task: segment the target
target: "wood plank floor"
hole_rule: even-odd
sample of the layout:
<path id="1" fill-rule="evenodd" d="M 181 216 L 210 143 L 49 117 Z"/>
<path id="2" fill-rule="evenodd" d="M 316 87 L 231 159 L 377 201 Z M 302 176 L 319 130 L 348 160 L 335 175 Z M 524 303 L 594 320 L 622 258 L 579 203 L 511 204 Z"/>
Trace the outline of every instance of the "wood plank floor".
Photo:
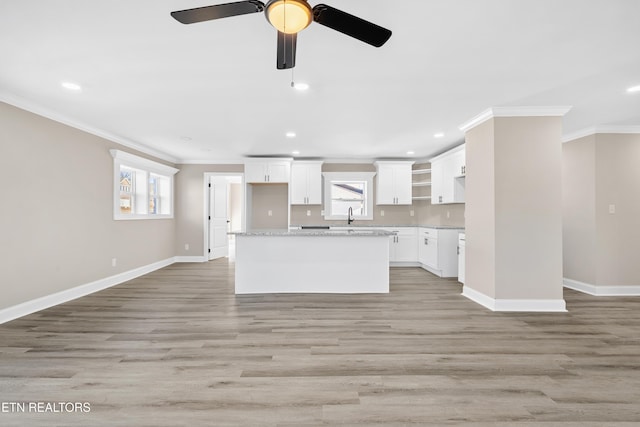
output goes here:
<path id="1" fill-rule="evenodd" d="M 90 413 L 0 413 L 0 426 L 68 425 L 73 426 L 136 426 L 260 425 L 271 426 L 359 425 L 572 426 L 640 426 L 640 297 L 595 297 L 565 290 L 569 313 L 539 314 L 493 313 L 459 295 L 462 287 L 456 281 L 438 278 L 418 268 L 392 268 L 390 295 L 281 295 L 235 296 L 233 292 L 233 264 L 220 260 L 201 264 L 176 264 L 113 288 L 0 325 L 0 402 L 90 402 Z"/>

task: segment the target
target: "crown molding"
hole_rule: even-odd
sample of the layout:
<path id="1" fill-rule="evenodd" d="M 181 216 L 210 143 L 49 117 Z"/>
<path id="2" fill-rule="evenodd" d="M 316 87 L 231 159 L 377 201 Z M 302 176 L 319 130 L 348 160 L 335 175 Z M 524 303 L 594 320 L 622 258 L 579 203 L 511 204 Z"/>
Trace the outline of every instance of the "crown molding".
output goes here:
<path id="1" fill-rule="evenodd" d="M 245 158 L 237 157 L 239 158 L 215 159 L 184 159 L 180 160 L 175 164 L 190 165 L 244 165 L 245 161 Z"/>
<path id="2" fill-rule="evenodd" d="M 36 104 L 23 98 L 8 94 L 5 92 L 0 92 L 0 101 L 35 114 L 60 123 L 85 132 L 152 156 L 175 164 L 180 162 L 178 159 L 164 152 L 149 147 L 120 136 L 73 119 Z"/>
<path id="3" fill-rule="evenodd" d="M 564 143 L 576 140 L 585 137 L 597 134 L 640 134 L 640 126 L 626 125 L 628 126 L 600 125 L 602 126 L 591 127 L 580 130 L 563 136 L 561 141 Z"/>
<path id="4" fill-rule="evenodd" d="M 569 112 L 572 107 L 570 106 L 518 106 L 514 107 L 493 107 L 486 110 L 458 127 L 461 131 L 466 132 L 490 119 L 500 117 L 536 117 L 559 116 L 563 116 Z"/>

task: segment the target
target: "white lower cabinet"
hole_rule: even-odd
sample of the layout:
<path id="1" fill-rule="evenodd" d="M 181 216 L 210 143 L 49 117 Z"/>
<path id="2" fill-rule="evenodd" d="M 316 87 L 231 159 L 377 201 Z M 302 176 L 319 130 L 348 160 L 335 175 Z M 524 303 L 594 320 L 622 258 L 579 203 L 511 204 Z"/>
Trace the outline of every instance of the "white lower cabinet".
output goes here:
<path id="1" fill-rule="evenodd" d="M 423 268 L 441 277 L 458 277 L 458 255 L 457 250 L 459 229 L 440 229 L 421 227 L 418 230 L 418 260 Z"/>
<path id="2" fill-rule="evenodd" d="M 389 249 L 390 251 L 390 262 L 395 263 L 411 263 L 415 264 L 418 257 L 417 248 L 417 229 L 414 227 L 400 227 L 390 228 L 384 227 L 383 230 L 394 232 L 395 234 L 389 237 L 390 241 Z"/>
<path id="3" fill-rule="evenodd" d="M 395 233 L 389 237 L 389 260 L 392 265 L 399 266 L 419 266 L 441 277 L 458 277 L 459 266 L 458 261 L 458 236 L 463 228 L 398 227 L 373 227 L 357 227 L 358 230 L 383 230 Z M 345 230 L 357 228 L 346 226 L 332 226 L 331 230 Z"/>

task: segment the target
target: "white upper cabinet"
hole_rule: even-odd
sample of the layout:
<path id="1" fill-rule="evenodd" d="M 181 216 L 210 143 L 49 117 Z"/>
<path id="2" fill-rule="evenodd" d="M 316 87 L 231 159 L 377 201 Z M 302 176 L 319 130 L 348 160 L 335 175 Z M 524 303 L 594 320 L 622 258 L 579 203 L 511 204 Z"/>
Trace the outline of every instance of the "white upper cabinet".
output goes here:
<path id="1" fill-rule="evenodd" d="M 414 162 L 406 161 L 378 161 L 374 163 L 377 169 L 376 182 L 376 205 L 408 205 L 412 204 L 412 172 L 411 167 Z"/>
<path id="2" fill-rule="evenodd" d="M 284 159 L 262 159 L 260 160 L 245 162 L 245 181 L 248 183 L 288 183 L 290 179 L 291 161 Z"/>
<path id="3" fill-rule="evenodd" d="M 320 205 L 322 202 L 322 174 L 321 169 L 322 165 L 322 161 L 294 161 L 291 167 L 291 182 L 290 186 L 291 192 L 291 204 L 296 205 Z"/>
<path id="4" fill-rule="evenodd" d="M 431 161 L 431 171 L 432 185 L 431 204 L 465 203 L 464 193 L 465 185 L 466 167 L 465 146 L 463 144 L 430 160 Z"/>

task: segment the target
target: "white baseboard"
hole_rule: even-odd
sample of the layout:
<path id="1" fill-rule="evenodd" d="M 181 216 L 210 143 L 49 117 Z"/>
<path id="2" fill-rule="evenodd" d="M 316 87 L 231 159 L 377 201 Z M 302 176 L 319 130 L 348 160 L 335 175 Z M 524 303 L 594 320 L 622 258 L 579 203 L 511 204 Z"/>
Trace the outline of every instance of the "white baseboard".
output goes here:
<path id="1" fill-rule="evenodd" d="M 85 296 L 90 294 L 125 282 L 175 263 L 175 256 L 167 259 L 150 264 L 82 285 L 22 303 L 0 310 L 0 324 L 57 305 Z"/>
<path id="2" fill-rule="evenodd" d="M 174 258 L 176 263 L 193 263 L 208 262 L 207 257 L 203 256 L 177 256 Z"/>
<path id="3" fill-rule="evenodd" d="M 493 311 L 504 312 L 566 312 L 566 305 L 564 299 L 545 299 L 541 300 L 527 299 L 495 299 L 490 297 L 467 286 L 463 286 L 463 290 L 462 295 L 475 302 Z"/>
<path id="4" fill-rule="evenodd" d="M 640 296 L 640 286 L 599 286 L 577 281 L 572 279 L 564 278 L 563 283 L 564 287 L 568 288 L 595 296 Z"/>
<path id="5" fill-rule="evenodd" d="M 444 274 L 443 270 L 437 270 L 419 262 L 418 261 L 417 266 L 418 266 L 425 270 L 430 272 L 440 277 L 445 278 L 457 278 L 457 270 L 455 274 L 448 275 L 444 275 Z"/>
<path id="6" fill-rule="evenodd" d="M 416 262 L 400 262 L 390 261 L 389 266 L 392 267 L 420 267 L 421 265 L 420 263 Z"/>
<path id="7" fill-rule="evenodd" d="M 443 271 L 434 269 L 424 264 L 420 263 L 419 264 L 419 265 L 421 268 L 434 274 L 437 276 L 442 277 L 442 272 Z"/>

